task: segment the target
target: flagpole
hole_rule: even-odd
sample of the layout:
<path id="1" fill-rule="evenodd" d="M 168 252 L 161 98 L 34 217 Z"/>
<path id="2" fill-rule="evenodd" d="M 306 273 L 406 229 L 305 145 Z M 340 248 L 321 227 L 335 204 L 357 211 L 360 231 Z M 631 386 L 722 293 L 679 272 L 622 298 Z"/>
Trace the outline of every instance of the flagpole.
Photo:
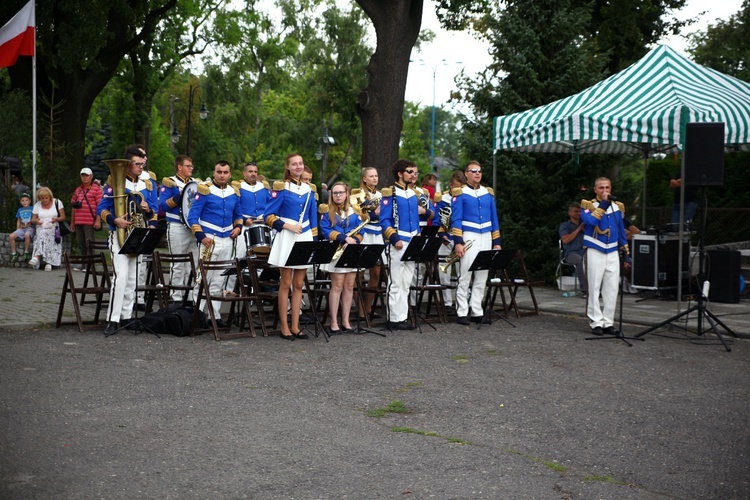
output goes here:
<path id="1" fill-rule="evenodd" d="M 32 121 L 33 127 L 32 164 L 33 168 L 32 179 L 32 198 L 36 204 L 37 168 L 37 77 L 36 46 L 36 22 L 34 22 L 34 52 L 32 58 Z M 35 21 L 35 2 L 33 2 L 33 18 Z"/>

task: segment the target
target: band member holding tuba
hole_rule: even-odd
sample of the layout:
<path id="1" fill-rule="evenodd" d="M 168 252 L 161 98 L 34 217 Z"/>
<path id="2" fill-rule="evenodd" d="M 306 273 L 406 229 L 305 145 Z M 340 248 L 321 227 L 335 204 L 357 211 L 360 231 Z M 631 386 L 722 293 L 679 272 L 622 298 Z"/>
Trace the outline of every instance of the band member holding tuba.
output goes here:
<path id="1" fill-rule="evenodd" d="M 188 215 L 188 223 L 201 250 L 201 259 L 218 261 L 231 259 L 235 240 L 241 232 L 242 226 L 242 217 L 237 189 L 230 184 L 231 176 L 230 165 L 225 161 L 218 161 L 214 168 L 213 181 L 199 184 L 197 193 Z M 207 276 L 208 283 L 202 284 L 208 287 L 212 295 L 220 296 L 223 280 L 218 271 L 212 271 Z M 221 302 L 213 301 L 210 305 L 219 327 L 228 326 L 221 318 L 220 310 Z M 197 296 L 199 285 L 197 281 L 193 294 Z"/>
<path id="2" fill-rule="evenodd" d="M 381 193 L 377 188 L 379 178 L 377 169 L 373 167 L 365 167 L 361 169 L 360 192 L 364 193 L 365 201 L 378 200 L 378 208 L 369 212 L 369 220 L 362 230 L 363 244 L 383 244 L 384 242 L 382 230 L 379 219 L 380 213 L 379 203 L 382 197 Z M 386 254 L 384 250 L 381 259 L 383 264 L 378 264 L 367 271 L 369 274 L 367 285 L 368 288 L 377 288 L 380 282 L 382 266 L 387 264 Z M 381 317 L 371 309 L 375 296 L 374 292 L 364 294 L 364 305 L 365 309 L 364 313 L 373 318 Z M 358 315 L 363 316 L 363 311 L 360 311 Z"/>
<path id="3" fill-rule="evenodd" d="M 471 161 L 465 166 L 466 186 L 452 189 L 451 209 L 451 230 L 454 240 L 454 252 L 460 260 L 459 282 L 456 293 L 457 323 L 463 325 L 469 325 L 469 313 L 473 322 L 481 322 L 484 316 L 482 306 L 488 271 L 475 271 L 469 304 L 469 286 L 472 277 L 469 269 L 480 250 L 501 249 L 501 239 L 496 205 L 493 191 L 481 185 L 482 175 L 481 165 L 475 161 Z"/>
<path id="4" fill-rule="evenodd" d="M 359 244 L 363 238 L 360 232 L 367 215 L 360 216 L 350 204 L 351 189 L 343 182 L 335 182 L 330 191 L 330 205 L 323 204 L 318 208 L 322 214 L 320 228 L 322 237 L 332 241 L 338 241 L 343 249 L 347 244 Z M 351 269 L 334 267 L 339 256 L 336 256 L 332 262 L 323 266 L 324 270 L 330 273 L 331 285 L 328 300 L 331 323 L 330 334 L 339 334 L 351 330 L 349 315 L 352 303 L 356 276 L 356 271 Z M 339 305 L 341 305 L 341 328 L 339 328 L 338 319 Z"/>
<path id="5" fill-rule="evenodd" d="M 150 170 L 149 162 L 146 150 L 144 144 L 131 144 L 127 146 L 126 151 L 131 151 L 143 157 L 145 161 L 142 171 L 139 178 L 144 181 L 150 181 L 154 188 L 150 191 L 151 199 L 147 202 L 159 207 L 159 188 L 156 176 L 154 172 Z M 138 255 L 138 276 L 137 283 L 145 283 L 148 275 L 148 265 L 144 265 L 144 255 Z M 136 295 L 135 307 L 142 311 L 146 311 L 145 291 L 139 291 Z"/>
<path id="6" fill-rule="evenodd" d="M 280 283 L 278 295 L 278 307 L 281 333 L 281 337 L 288 340 L 307 339 L 307 334 L 302 333 L 299 326 L 302 296 L 306 271 L 309 266 L 284 266 L 295 242 L 310 241 L 317 237 L 317 208 L 313 186 L 303 182 L 301 178 L 304 168 L 304 163 L 300 154 L 292 153 L 286 157 L 284 179 L 274 183 L 270 201 L 266 211 L 266 224 L 278 231 L 268 259 L 269 264 L 280 267 Z M 287 319 L 287 312 L 289 308 L 289 295 L 291 289 L 291 329 Z"/>
<path id="7" fill-rule="evenodd" d="M 418 193 L 408 187 L 417 181 L 418 169 L 415 163 L 404 159 L 398 159 L 392 167 L 392 174 L 396 182 L 392 188 L 383 188 L 382 193 L 380 220 L 384 238 L 389 242 L 390 278 L 388 293 L 389 320 L 388 327 L 393 330 L 410 330 L 416 328 L 407 321 L 409 309 L 409 292 L 415 269 L 414 262 L 403 262 L 401 259 L 411 239 L 419 234 L 419 216 L 427 214 L 428 210 L 418 202 Z"/>
<path id="8" fill-rule="evenodd" d="M 111 252 L 113 271 L 105 334 L 110 335 L 130 323 L 135 299 L 137 255 L 121 255 L 119 252 L 126 239 L 129 228 L 148 225 L 155 228 L 158 208 L 153 202 L 152 191 L 156 189 L 151 181 L 140 178 L 146 159 L 139 150 L 127 150 L 125 157 L 126 162 L 111 161 L 111 170 L 120 169 L 111 172 L 109 185 L 105 186 L 103 198 L 97 209 L 97 214 L 109 227 L 108 245 Z"/>
<path id="9" fill-rule="evenodd" d="M 446 257 L 452 253 L 454 247 L 450 220 L 452 211 L 451 204 L 452 197 L 451 190 L 457 188 L 461 188 L 466 182 L 466 177 L 464 173 L 460 171 L 455 171 L 450 180 L 449 189 L 445 191 L 436 193 L 434 198 L 436 211 L 431 224 L 440 227 L 438 234 L 442 239 L 442 244 L 437 255 Z M 440 283 L 447 286 L 451 286 L 451 265 L 439 266 L 439 273 Z M 444 297 L 445 306 L 450 310 L 454 309 L 455 299 L 455 289 L 449 288 Z"/>
<path id="10" fill-rule="evenodd" d="M 196 264 L 198 259 L 198 251 L 193 233 L 183 220 L 184 216 L 182 212 L 183 191 L 186 184 L 194 181 L 192 175 L 194 167 L 191 157 L 184 155 L 177 155 L 174 161 L 175 175 L 163 178 L 160 190 L 160 208 L 165 212 L 167 224 L 167 240 L 169 252 L 173 254 L 192 254 Z M 186 263 L 173 263 L 170 270 L 171 280 L 176 285 L 185 285 L 188 279 L 191 267 Z M 183 290 L 172 290 L 171 299 L 177 303 L 183 300 Z"/>

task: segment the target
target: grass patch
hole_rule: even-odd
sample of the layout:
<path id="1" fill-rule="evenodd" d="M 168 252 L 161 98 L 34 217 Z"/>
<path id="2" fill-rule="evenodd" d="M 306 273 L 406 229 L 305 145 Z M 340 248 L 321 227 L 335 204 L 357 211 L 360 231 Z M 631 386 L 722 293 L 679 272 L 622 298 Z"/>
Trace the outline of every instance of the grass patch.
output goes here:
<path id="1" fill-rule="evenodd" d="M 610 484 L 626 486 L 629 484 L 615 478 L 611 476 L 605 476 L 587 475 L 583 477 L 583 481 L 598 481 Z"/>
<path id="2" fill-rule="evenodd" d="M 426 431 L 412 428 L 408 427 L 395 427 L 391 429 L 392 432 L 413 434 L 430 437 L 436 437 L 444 439 L 449 442 L 456 444 L 466 445 L 470 445 L 470 442 L 459 438 L 454 438 L 442 436 L 434 431 Z"/>
<path id="3" fill-rule="evenodd" d="M 3 300 L 1 301 L 6 302 L 11 302 L 13 301 L 12 297 L 5 297 L 1 299 Z"/>
<path id="4" fill-rule="evenodd" d="M 451 359 L 459 363 L 465 363 L 469 361 L 473 357 L 466 355 L 455 355 L 457 356 L 452 356 Z"/>
<path id="5" fill-rule="evenodd" d="M 488 349 L 480 352 L 483 354 L 493 356 L 501 354 L 495 349 Z"/>
<path id="6" fill-rule="evenodd" d="M 405 393 L 410 391 L 413 388 L 418 387 L 423 385 L 423 383 L 421 382 L 410 382 L 405 384 L 402 388 L 398 389 L 397 392 L 401 393 Z"/>
<path id="7" fill-rule="evenodd" d="M 568 467 L 562 465 L 556 462 L 544 460 L 540 458 L 525 454 L 518 451 L 511 449 L 507 450 L 510 453 L 518 455 L 528 459 L 534 462 L 542 465 L 556 472 L 564 473 L 568 471 Z"/>
<path id="8" fill-rule="evenodd" d="M 371 410 L 367 412 L 367 416 L 371 417 L 378 418 L 384 417 L 391 413 L 410 413 L 403 402 L 404 401 L 396 400 L 390 403 L 385 407 Z"/>

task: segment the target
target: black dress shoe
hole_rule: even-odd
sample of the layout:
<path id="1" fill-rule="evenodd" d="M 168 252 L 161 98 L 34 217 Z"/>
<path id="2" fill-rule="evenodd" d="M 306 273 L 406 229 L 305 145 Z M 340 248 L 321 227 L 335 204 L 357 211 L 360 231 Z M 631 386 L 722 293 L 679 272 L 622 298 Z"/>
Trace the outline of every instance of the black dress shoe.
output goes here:
<path id="1" fill-rule="evenodd" d="M 296 337 L 296 336 L 292 334 L 290 335 L 286 335 L 280 334 L 280 338 L 281 338 L 285 340 L 294 341 Z"/>
<path id="2" fill-rule="evenodd" d="M 222 319 L 217 319 L 216 322 L 217 327 L 220 328 L 226 328 L 227 326 L 227 322 Z"/>
<path id="3" fill-rule="evenodd" d="M 617 330 L 612 326 L 609 326 L 605 328 L 604 327 L 603 332 L 604 334 L 609 335 L 617 336 L 618 334 Z"/>
<path id="4" fill-rule="evenodd" d="M 296 334 L 292 334 L 298 339 L 309 339 L 309 338 L 308 334 L 300 332 Z"/>
<path id="5" fill-rule="evenodd" d="M 127 318 L 129 319 L 122 319 L 120 322 L 120 328 L 131 330 L 136 330 L 138 325 L 136 320 L 132 318 Z"/>
<path id="6" fill-rule="evenodd" d="M 457 319 L 457 324 L 462 325 L 468 325 L 470 324 L 469 320 L 467 316 L 459 316 Z"/>
<path id="7" fill-rule="evenodd" d="M 604 329 L 603 331 L 602 327 L 596 327 L 592 329 L 592 334 L 598 336 L 602 336 L 604 333 Z"/>
<path id="8" fill-rule="evenodd" d="M 134 305 L 134 309 L 135 309 L 138 311 L 145 312 L 146 310 L 146 305 L 144 304 L 139 304 L 141 303 Z"/>
<path id="9" fill-rule="evenodd" d="M 483 316 L 473 316 L 471 317 L 471 321 L 472 323 L 483 324 L 490 324 L 491 322 L 489 317 Z"/>
<path id="10" fill-rule="evenodd" d="M 388 329 L 393 330 L 410 330 L 414 328 L 405 320 L 404 321 L 398 322 L 389 322 L 388 325 Z"/>
<path id="11" fill-rule="evenodd" d="M 119 323 L 117 322 L 108 322 L 104 334 L 108 336 L 114 334 L 119 328 Z"/>

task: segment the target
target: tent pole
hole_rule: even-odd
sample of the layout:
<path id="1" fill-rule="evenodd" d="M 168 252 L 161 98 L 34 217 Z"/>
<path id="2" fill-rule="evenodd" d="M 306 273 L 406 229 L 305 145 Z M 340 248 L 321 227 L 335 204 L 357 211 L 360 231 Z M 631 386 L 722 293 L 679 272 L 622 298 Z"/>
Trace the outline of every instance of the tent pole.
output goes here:
<path id="1" fill-rule="evenodd" d="M 496 152 L 497 151 L 493 150 L 493 171 L 492 184 L 493 192 L 494 192 L 496 197 L 497 197 L 496 178 Z"/>
<path id="2" fill-rule="evenodd" d="M 644 158 L 644 165 L 643 184 L 641 201 L 642 207 L 642 218 L 640 226 L 644 229 L 647 227 L 646 222 L 646 214 L 647 210 L 646 205 L 647 176 L 648 168 L 649 160 L 648 162 L 649 154 L 648 150 L 644 150 L 643 154 Z"/>

